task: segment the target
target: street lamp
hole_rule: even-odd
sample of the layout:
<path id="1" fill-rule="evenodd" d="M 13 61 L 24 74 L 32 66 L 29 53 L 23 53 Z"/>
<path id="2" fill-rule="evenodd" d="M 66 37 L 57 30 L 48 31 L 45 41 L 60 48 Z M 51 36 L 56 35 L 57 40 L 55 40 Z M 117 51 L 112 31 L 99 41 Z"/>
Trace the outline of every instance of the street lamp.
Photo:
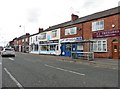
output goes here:
<path id="1" fill-rule="evenodd" d="M 23 27 L 23 34 L 25 34 L 25 26 L 23 25 L 24 26 L 20 25 L 19 27 Z"/>
<path id="2" fill-rule="evenodd" d="M 19 26 L 19 27 L 23 27 L 23 41 L 22 45 L 23 43 L 22 48 L 24 53 L 25 51 L 25 37 L 26 39 L 25 34 L 26 36 L 25 31 L 25 26 L 23 25 L 24 26 L 20 25 Z"/>

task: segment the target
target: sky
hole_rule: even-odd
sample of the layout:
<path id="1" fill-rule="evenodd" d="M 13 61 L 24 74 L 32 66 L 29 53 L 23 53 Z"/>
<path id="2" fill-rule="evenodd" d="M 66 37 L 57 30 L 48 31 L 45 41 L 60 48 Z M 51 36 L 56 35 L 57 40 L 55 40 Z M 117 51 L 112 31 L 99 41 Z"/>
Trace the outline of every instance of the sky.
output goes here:
<path id="1" fill-rule="evenodd" d="M 83 17 L 94 13 L 106 10 L 112 8 L 117 7 L 120 0 L 0 0 L 0 46 L 4 46 L 10 41 L 16 37 L 18 37 L 26 33 L 28 33 L 33 34 L 38 32 L 38 29 L 39 27 L 45 29 L 50 27 L 48 26 L 51 26 L 59 24 L 71 20 L 71 15 L 72 13 L 78 15 L 79 17 Z M 21 28 L 20 26 L 21 24 Z"/>

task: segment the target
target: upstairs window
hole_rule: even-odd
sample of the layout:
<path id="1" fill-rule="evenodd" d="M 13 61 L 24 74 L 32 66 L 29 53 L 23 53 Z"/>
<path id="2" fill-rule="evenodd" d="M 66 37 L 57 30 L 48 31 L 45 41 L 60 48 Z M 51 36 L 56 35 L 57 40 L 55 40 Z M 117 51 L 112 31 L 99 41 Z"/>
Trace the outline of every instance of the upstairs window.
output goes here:
<path id="1" fill-rule="evenodd" d="M 69 28 L 65 29 L 65 35 L 72 35 L 77 34 L 77 27 L 71 27 L 73 28 Z"/>
<path id="2" fill-rule="evenodd" d="M 46 39 L 46 33 L 43 33 L 41 34 L 39 39 Z"/>
<path id="3" fill-rule="evenodd" d="M 92 22 L 92 31 L 95 31 L 104 30 L 104 20 L 99 20 L 101 21 Z"/>
<path id="4" fill-rule="evenodd" d="M 53 39 L 55 37 L 57 37 L 57 30 L 53 30 L 55 31 L 52 31 L 52 35 Z"/>

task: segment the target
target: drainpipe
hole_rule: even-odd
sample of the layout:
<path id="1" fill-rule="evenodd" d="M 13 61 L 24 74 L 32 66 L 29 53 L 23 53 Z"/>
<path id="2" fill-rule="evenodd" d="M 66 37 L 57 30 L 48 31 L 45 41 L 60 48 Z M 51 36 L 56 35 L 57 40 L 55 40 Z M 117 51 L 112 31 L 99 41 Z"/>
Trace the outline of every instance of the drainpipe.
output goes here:
<path id="1" fill-rule="evenodd" d="M 83 30 L 83 26 L 84 26 L 82 22 L 82 37 L 83 41 L 84 39 L 83 32 L 84 34 Z"/>

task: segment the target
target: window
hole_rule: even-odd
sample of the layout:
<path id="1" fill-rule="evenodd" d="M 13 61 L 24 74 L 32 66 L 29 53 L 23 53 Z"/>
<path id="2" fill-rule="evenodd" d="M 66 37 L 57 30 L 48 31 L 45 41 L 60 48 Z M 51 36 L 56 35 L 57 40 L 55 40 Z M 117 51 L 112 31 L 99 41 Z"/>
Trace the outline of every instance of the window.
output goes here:
<path id="1" fill-rule="evenodd" d="M 70 35 L 77 34 L 77 27 L 73 27 L 71 28 L 65 29 L 65 35 Z"/>
<path id="2" fill-rule="evenodd" d="M 37 40 L 37 35 L 36 37 L 36 42 Z"/>
<path id="3" fill-rule="evenodd" d="M 41 45 L 41 51 L 47 51 L 48 50 L 48 46 L 47 45 L 43 45 L 42 47 Z"/>
<path id="4" fill-rule="evenodd" d="M 92 31 L 94 31 L 103 30 L 104 28 L 104 20 L 102 20 L 100 21 L 92 22 Z"/>
<path id="5" fill-rule="evenodd" d="M 42 33 L 40 36 L 40 39 L 46 39 L 46 33 Z"/>
<path id="6" fill-rule="evenodd" d="M 77 50 L 83 50 L 83 45 L 81 44 L 77 44 Z"/>
<path id="7" fill-rule="evenodd" d="M 57 30 L 53 30 L 55 31 L 52 31 L 52 37 L 56 37 L 57 35 Z"/>
<path id="8" fill-rule="evenodd" d="M 31 38 L 31 44 L 32 42 L 32 36 Z"/>
<path id="9" fill-rule="evenodd" d="M 97 41 L 93 42 L 93 45 L 90 45 L 94 48 L 91 48 L 92 51 L 97 52 L 107 52 L 107 41 L 105 40 L 95 40 Z"/>

